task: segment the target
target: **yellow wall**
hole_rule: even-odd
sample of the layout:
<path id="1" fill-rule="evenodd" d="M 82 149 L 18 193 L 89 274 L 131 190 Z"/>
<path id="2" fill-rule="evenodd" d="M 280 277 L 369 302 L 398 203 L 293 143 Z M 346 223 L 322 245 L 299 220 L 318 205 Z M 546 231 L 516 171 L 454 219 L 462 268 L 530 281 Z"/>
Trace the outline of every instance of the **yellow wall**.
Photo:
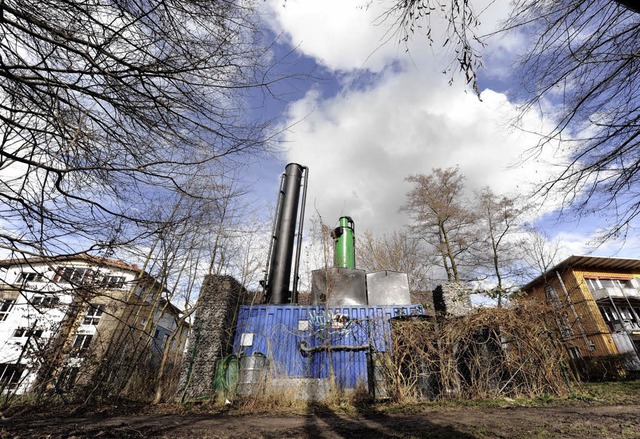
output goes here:
<path id="1" fill-rule="evenodd" d="M 552 286 L 557 293 L 561 307 L 557 312 L 563 314 L 572 330 L 574 335 L 564 340 L 566 345 L 578 347 L 582 356 L 597 356 L 616 355 L 618 352 L 609 330 L 584 280 L 585 275 L 598 276 L 602 277 L 626 275 L 630 273 L 615 273 L 595 271 L 586 271 L 570 268 L 561 272 L 562 284 L 558 278 L 555 271 L 549 273 L 545 283 L 538 284 L 531 290 L 528 296 L 542 302 L 546 302 L 545 286 Z M 587 340 L 595 345 L 592 351 L 587 345 Z M 573 306 L 573 311 L 567 298 L 567 293 Z M 553 308 L 553 303 L 549 303 Z"/>

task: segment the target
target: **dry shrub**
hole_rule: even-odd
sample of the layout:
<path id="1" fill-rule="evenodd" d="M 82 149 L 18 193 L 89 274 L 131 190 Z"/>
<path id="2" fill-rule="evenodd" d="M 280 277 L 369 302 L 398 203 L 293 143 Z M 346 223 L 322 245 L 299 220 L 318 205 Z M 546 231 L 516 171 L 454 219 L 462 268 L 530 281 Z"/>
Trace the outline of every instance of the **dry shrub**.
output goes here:
<path id="1" fill-rule="evenodd" d="M 400 400 L 423 399 L 471 399 L 505 397 L 533 397 L 545 394 L 564 394 L 569 390 L 563 367 L 564 356 L 560 346 L 545 327 L 540 308 L 528 304 L 512 308 L 479 309 L 464 317 L 438 320 L 432 317 L 414 316 L 392 319 L 393 356 L 387 371 L 393 398 Z"/>
<path id="2" fill-rule="evenodd" d="M 637 357 L 631 353 L 625 353 L 623 354 L 592 357 L 587 357 L 576 359 L 570 359 L 569 362 L 572 370 L 579 379 L 583 381 L 613 381 L 627 378 L 633 374 L 628 371 L 634 369 L 634 361 Z"/>

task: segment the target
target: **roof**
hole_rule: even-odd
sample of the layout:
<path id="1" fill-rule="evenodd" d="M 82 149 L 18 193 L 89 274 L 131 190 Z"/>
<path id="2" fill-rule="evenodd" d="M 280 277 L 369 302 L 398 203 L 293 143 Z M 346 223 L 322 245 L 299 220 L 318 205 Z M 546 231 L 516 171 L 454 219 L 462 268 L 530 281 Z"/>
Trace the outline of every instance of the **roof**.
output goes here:
<path id="1" fill-rule="evenodd" d="M 74 255 L 68 255 L 45 257 L 30 257 L 32 258 L 17 257 L 0 260 L 0 268 L 6 268 L 18 265 L 31 265 L 41 263 L 75 262 L 81 262 L 90 263 L 96 265 L 109 267 L 131 271 L 139 274 L 141 270 L 136 264 L 129 264 L 121 260 L 116 260 L 90 255 L 83 253 Z"/>
<path id="2" fill-rule="evenodd" d="M 596 270 L 617 271 L 622 271 L 626 272 L 633 271 L 640 272 L 640 259 L 630 258 L 602 257 L 588 256 L 571 256 L 528 283 L 520 289 L 527 290 L 544 281 L 548 273 L 555 271 L 559 271 L 571 268 L 580 268 Z"/>

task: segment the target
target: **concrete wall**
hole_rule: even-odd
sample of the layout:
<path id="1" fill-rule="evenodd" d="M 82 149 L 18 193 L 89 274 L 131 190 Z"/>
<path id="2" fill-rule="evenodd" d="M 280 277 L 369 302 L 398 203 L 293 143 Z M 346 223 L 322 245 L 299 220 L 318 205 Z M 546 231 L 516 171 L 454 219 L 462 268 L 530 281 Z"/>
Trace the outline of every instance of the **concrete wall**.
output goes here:
<path id="1" fill-rule="evenodd" d="M 213 394 L 213 381 L 217 360 L 231 353 L 239 305 L 244 292 L 243 287 L 231 276 L 206 275 L 198 300 L 196 316 L 188 342 L 188 349 L 184 359 L 183 368 L 181 373 L 178 397 L 183 400 L 190 400 L 202 397 L 207 397 Z"/>
<path id="2" fill-rule="evenodd" d="M 457 317 L 466 315 L 471 311 L 472 307 L 470 296 L 471 290 L 465 283 L 447 282 L 437 287 L 433 293 L 433 300 L 436 313 L 445 316 L 453 316 Z"/>

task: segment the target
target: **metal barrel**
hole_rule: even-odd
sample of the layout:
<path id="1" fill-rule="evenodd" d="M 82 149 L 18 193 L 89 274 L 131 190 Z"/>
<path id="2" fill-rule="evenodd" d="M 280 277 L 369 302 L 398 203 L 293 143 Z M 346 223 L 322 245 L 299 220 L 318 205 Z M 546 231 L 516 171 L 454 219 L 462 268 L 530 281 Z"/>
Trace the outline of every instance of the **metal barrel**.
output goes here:
<path id="1" fill-rule="evenodd" d="M 266 375 L 267 359 L 265 355 L 255 351 L 252 355 L 244 356 L 240 358 L 239 378 L 237 388 L 237 394 L 240 396 L 250 396 L 257 395 L 262 389 Z"/>

